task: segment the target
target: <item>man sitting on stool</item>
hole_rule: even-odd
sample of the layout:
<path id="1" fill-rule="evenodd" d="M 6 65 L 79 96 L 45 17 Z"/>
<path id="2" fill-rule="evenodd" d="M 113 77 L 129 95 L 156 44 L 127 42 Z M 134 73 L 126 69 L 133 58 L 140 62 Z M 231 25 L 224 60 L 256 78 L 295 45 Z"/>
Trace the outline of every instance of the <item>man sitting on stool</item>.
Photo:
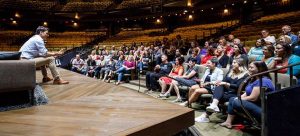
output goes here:
<path id="1" fill-rule="evenodd" d="M 19 52 L 21 52 L 21 59 L 23 59 L 34 60 L 36 64 L 36 67 L 41 67 L 41 69 L 43 76 L 43 82 L 48 82 L 52 80 L 51 78 L 47 76 L 46 64 L 47 65 L 48 65 L 52 75 L 54 79 L 53 83 L 54 84 L 68 84 L 69 82 L 61 79 L 56 67 L 55 62 L 55 57 L 63 54 L 63 49 L 58 52 L 48 52 L 48 51 L 45 46 L 45 41 L 49 35 L 48 34 L 48 30 L 50 30 L 46 27 L 40 26 L 36 29 L 36 31 L 35 35 L 31 37 L 28 41 L 24 43 Z"/>

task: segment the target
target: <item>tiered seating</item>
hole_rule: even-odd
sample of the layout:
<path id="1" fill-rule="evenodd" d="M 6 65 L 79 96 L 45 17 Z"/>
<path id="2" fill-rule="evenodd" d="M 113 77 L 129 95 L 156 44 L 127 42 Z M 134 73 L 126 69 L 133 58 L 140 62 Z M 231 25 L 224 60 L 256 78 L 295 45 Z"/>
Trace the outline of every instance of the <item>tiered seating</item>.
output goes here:
<path id="1" fill-rule="evenodd" d="M 120 46 L 123 44 L 130 44 L 135 41 L 135 42 L 140 43 L 140 42 L 147 43 L 151 43 L 158 39 L 162 40 L 165 37 L 169 39 L 173 39 L 177 36 L 175 35 L 181 35 L 183 39 L 188 38 L 190 38 L 188 39 L 195 37 L 196 34 L 198 38 L 201 38 L 209 36 L 212 34 L 216 33 L 218 28 L 224 27 L 228 27 L 234 25 L 238 23 L 238 20 L 234 20 L 230 21 L 222 22 L 210 24 L 200 25 L 191 26 L 178 28 L 174 30 L 174 32 L 166 36 L 149 36 L 149 33 L 154 32 L 162 31 L 166 31 L 166 28 L 158 29 L 143 30 L 127 31 L 122 31 L 118 34 L 112 38 L 108 39 L 102 43 L 99 44 L 101 45 L 110 46 L 114 45 L 115 46 Z"/>
<path id="2" fill-rule="evenodd" d="M 38 0 L 32 1 L 34 0 L 20 0 L 16 1 L 6 0 L 1 0 L 0 8 L 20 9 L 25 10 L 35 10 L 48 11 L 58 3 L 57 1 L 48 1 L 44 0 L 42 1 Z"/>
<path id="3" fill-rule="evenodd" d="M 245 25 L 231 33 L 242 40 L 240 41 L 244 41 L 244 45 L 248 48 L 251 46 L 255 45 L 257 38 L 258 40 L 261 36 L 261 30 L 265 29 L 269 30 L 271 35 L 274 35 L 277 39 L 280 33 L 283 33 L 281 29 L 283 25 L 291 25 L 293 31 L 295 32 L 300 30 L 300 22 L 299 24 L 300 18 L 300 11 L 296 11 L 298 12 L 290 12 L 281 14 L 277 14 L 263 17 L 261 18 L 249 25 Z"/>
<path id="4" fill-rule="evenodd" d="M 122 9 L 131 8 L 140 7 L 147 6 L 157 4 L 161 3 L 160 2 L 160 0 L 125 0 L 115 9 Z"/>
<path id="5" fill-rule="evenodd" d="M 81 46 L 93 40 L 98 36 L 106 35 L 105 34 L 105 32 L 70 32 L 58 33 L 52 32 L 51 31 L 50 36 L 47 40 L 46 46 L 50 51 L 54 51 L 59 50 L 62 48 L 70 49 Z M 18 51 L 22 45 L 33 34 L 31 31 L 4 31 L 0 32 L 0 50 L 3 51 Z"/>
<path id="6" fill-rule="evenodd" d="M 112 1 L 102 0 L 103 1 L 87 2 L 69 2 L 63 7 L 61 11 L 68 11 L 72 12 L 77 11 L 83 12 L 84 11 L 97 11 L 106 9 L 108 6 L 112 4 Z"/>
<path id="7" fill-rule="evenodd" d="M 47 48 L 51 48 L 54 50 L 59 50 L 59 48 L 65 48 L 70 49 L 72 48 L 81 46 L 93 40 L 98 36 L 105 35 L 105 32 L 70 32 L 58 33 L 54 33 L 52 32 L 50 37 L 47 40 Z"/>

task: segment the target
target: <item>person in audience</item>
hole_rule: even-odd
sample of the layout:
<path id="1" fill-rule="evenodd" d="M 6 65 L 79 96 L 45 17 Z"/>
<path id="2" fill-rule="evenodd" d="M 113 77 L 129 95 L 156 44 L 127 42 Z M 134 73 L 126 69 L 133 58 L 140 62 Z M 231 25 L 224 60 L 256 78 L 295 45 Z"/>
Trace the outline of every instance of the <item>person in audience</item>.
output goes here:
<path id="1" fill-rule="evenodd" d="M 96 55 L 100 55 L 100 50 L 98 45 L 97 44 L 94 48 Z"/>
<path id="2" fill-rule="evenodd" d="M 108 74 L 108 78 L 106 82 L 110 83 L 111 77 L 112 79 L 115 75 L 116 71 L 120 70 L 121 72 L 122 70 L 122 68 L 124 64 L 125 56 L 123 55 L 121 55 L 115 65 L 115 68 L 109 72 L 111 73 Z"/>
<path id="3" fill-rule="evenodd" d="M 207 55 L 207 51 L 210 45 L 209 41 L 206 41 L 204 45 L 201 49 L 200 53 L 201 57 L 205 57 L 203 56 Z"/>
<path id="4" fill-rule="evenodd" d="M 194 48 L 194 49 L 191 56 L 188 60 L 188 61 L 192 59 L 196 59 L 197 60 L 196 64 L 200 64 L 201 62 L 201 57 L 199 53 L 199 50 L 196 48 Z"/>
<path id="5" fill-rule="evenodd" d="M 225 54 L 229 56 L 231 55 L 231 48 L 232 48 L 228 43 L 227 45 L 227 41 L 224 39 L 220 39 L 219 41 L 219 45 L 222 45 L 224 50 L 225 50 Z"/>
<path id="6" fill-rule="evenodd" d="M 300 57 L 296 55 L 292 54 L 292 48 L 288 43 L 280 42 L 276 44 L 275 51 L 275 55 L 274 62 L 275 60 L 274 68 L 279 68 L 283 67 L 300 62 Z M 293 67 L 293 71 L 292 75 L 297 77 L 298 79 L 298 85 L 300 82 L 299 78 L 300 72 L 300 65 L 297 65 Z M 279 73 L 283 73 L 290 74 L 290 70 L 289 68 L 285 68 L 278 71 Z"/>
<path id="7" fill-rule="evenodd" d="M 88 55 L 88 59 L 86 61 L 86 68 L 85 66 L 84 70 L 85 68 L 84 73 L 86 76 L 90 76 L 90 78 L 93 74 L 94 76 L 95 65 L 96 67 L 96 61 L 94 60 L 93 59 L 91 55 Z"/>
<path id="8" fill-rule="evenodd" d="M 256 42 L 255 47 L 252 47 L 248 53 L 249 62 L 250 61 L 261 61 L 263 56 L 263 51 L 262 47 L 263 49 L 262 39 L 258 39 Z"/>
<path id="9" fill-rule="evenodd" d="M 105 67 L 100 70 L 100 81 L 102 79 L 103 82 L 107 80 L 106 79 L 111 72 L 111 71 L 115 70 L 115 66 L 116 62 L 114 61 L 112 57 L 109 57 L 109 61 L 106 61 L 105 66 Z M 102 78 L 103 76 L 103 80 Z"/>
<path id="10" fill-rule="evenodd" d="M 184 69 L 183 65 L 184 59 L 183 57 L 177 57 L 175 61 L 175 65 L 173 69 L 171 71 L 169 75 L 170 76 L 168 77 L 165 77 L 166 76 L 159 78 L 159 81 L 158 81 L 161 87 L 161 94 L 160 92 L 159 97 L 168 97 L 169 95 L 169 93 L 165 94 L 166 92 L 167 85 L 170 85 L 172 81 L 172 79 L 170 78 L 169 77 L 171 77 L 174 78 L 179 77 L 183 75 Z"/>
<path id="11" fill-rule="evenodd" d="M 216 50 L 215 51 L 214 55 L 218 58 L 219 62 L 217 67 L 222 68 L 226 68 L 227 65 L 229 61 L 229 57 L 225 54 L 225 50 L 224 50 L 222 45 L 218 45 Z"/>
<path id="12" fill-rule="evenodd" d="M 124 73 L 125 73 L 130 70 L 135 69 L 135 61 L 134 56 L 129 56 L 128 61 L 125 61 L 122 66 L 123 67 L 121 67 L 117 70 L 116 71 L 117 76 L 118 74 L 118 78 L 116 84 L 117 85 L 119 85 L 123 77 Z"/>
<path id="13" fill-rule="evenodd" d="M 191 42 L 190 47 L 188 50 L 187 55 L 188 57 L 192 56 L 192 52 L 195 50 L 193 49 L 197 47 L 196 46 L 194 42 Z"/>
<path id="14" fill-rule="evenodd" d="M 233 48 L 234 50 L 232 57 L 231 55 L 229 59 L 229 63 L 228 68 L 229 66 L 229 69 L 232 64 L 233 60 L 239 58 L 243 58 L 243 61 L 244 59 L 246 65 L 248 65 L 248 57 L 245 51 L 244 50 L 243 46 L 240 44 L 236 45 L 235 44 Z"/>
<path id="15" fill-rule="evenodd" d="M 167 61 L 167 59 L 168 59 L 166 55 L 162 55 L 161 57 L 162 63 L 160 65 L 156 65 L 154 68 L 154 72 L 147 72 L 146 75 L 146 86 L 148 89 L 148 91 L 156 91 L 158 89 L 157 80 L 161 77 L 165 75 L 169 74 L 172 68 L 172 64 Z"/>
<path id="16" fill-rule="evenodd" d="M 149 66 L 149 62 L 150 64 L 151 57 L 148 51 L 146 50 L 145 50 L 142 55 L 140 61 L 139 61 L 137 66 L 140 71 L 141 74 L 143 72 L 143 68 L 148 68 Z"/>
<path id="17" fill-rule="evenodd" d="M 284 35 L 289 35 L 287 36 L 291 37 L 291 45 L 294 46 L 295 46 L 295 43 L 296 45 L 298 41 L 298 37 L 297 36 L 293 34 L 291 30 L 292 30 L 290 26 L 289 25 L 285 25 L 282 27 L 282 31 Z"/>
<path id="18" fill-rule="evenodd" d="M 233 44 L 235 45 L 239 45 L 239 44 L 243 46 L 243 49 L 245 53 L 247 53 L 247 49 L 242 45 L 240 39 L 236 38 L 235 37 Z M 232 53 L 235 51 L 231 52 Z M 230 55 L 232 55 L 231 53 Z"/>
<path id="19" fill-rule="evenodd" d="M 262 111 L 260 105 L 260 80 L 259 76 L 255 76 L 248 82 L 245 88 L 245 93 L 241 95 L 241 99 L 244 107 L 247 110 L 258 120 L 260 120 Z M 227 109 L 228 115 L 226 121 L 220 124 L 222 126 L 231 129 L 232 127 L 232 122 L 234 121 L 236 114 L 236 112 L 243 112 L 241 105 L 241 103 L 237 97 L 231 97 L 229 101 L 228 107 Z M 248 70 L 250 75 L 252 75 L 263 72 L 268 70 L 268 69 L 265 63 L 261 61 L 255 61 L 251 63 L 250 64 Z M 267 88 L 268 91 L 275 91 L 275 89 L 270 76 L 269 73 L 265 73 L 267 74 L 262 75 L 262 82 L 261 86 Z"/>
<path id="20" fill-rule="evenodd" d="M 208 60 L 206 65 L 208 68 L 205 72 L 200 81 L 200 84 L 194 84 L 189 90 L 189 94 L 188 101 L 186 101 L 180 104 L 182 106 L 188 106 L 188 104 L 190 104 L 194 102 L 198 99 L 201 94 L 205 94 L 212 93 L 212 92 L 215 88 L 216 84 L 217 83 L 221 82 L 223 79 L 223 71 L 219 68 L 217 67 L 218 63 L 218 59 L 214 57 L 213 59 L 209 60 Z"/>
<path id="21" fill-rule="evenodd" d="M 55 62 L 55 57 L 56 57 L 63 54 L 64 53 L 63 49 L 58 52 L 51 52 L 47 50 L 45 46 L 45 42 L 49 36 L 48 32 L 50 32 L 48 28 L 43 26 L 39 26 L 36 30 L 35 35 L 33 36 L 27 41 L 23 44 L 19 51 L 20 53 L 21 51 L 21 59 L 35 60 L 36 67 L 40 67 L 42 72 L 43 78 L 42 82 L 48 82 L 53 80 L 49 77 L 48 76 L 46 66 L 47 64 L 49 68 L 54 79 L 53 83 L 54 84 L 68 84 L 69 82 L 62 79 L 56 67 Z"/>
<path id="22" fill-rule="evenodd" d="M 216 50 L 212 47 L 208 47 L 207 52 L 207 54 L 201 59 L 201 63 L 199 64 L 203 65 L 206 64 L 207 61 L 212 59 L 214 55 L 214 50 Z"/>
<path id="23" fill-rule="evenodd" d="M 298 31 L 298 41 L 296 45 L 294 47 L 294 51 L 293 49 L 294 53 L 292 53 L 298 56 L 300 56 L 300 31 Z"/>
<path id="24" fill-rule="evenodd" d="M 227 41 L 230 46 L 233 47 L 233 41 L 235 38 L 233 34 L 229 34 L 228 37 L 228 41 Z"/>
<path id="25" fill-rule="evenodd" d="M 93 60 L 97 60 L 99 56 L 96 54 L 96 50 L 94 50 L 91 52 L 91 56 Z"/>
<path id="26" fill-rule="evenodd" d="M 160 65 L 162 60 L 161 61 L 162 52 L 162 48 L 161 50 L 159 46 L 155 46 L 154 49 L 154 53 L 153 51 L 154 58 L 156 65 Z"/>
<path id="27" fill-rule="evenodd" d="M 234 59 L 232 65 L 232 67 L 223 80 L 223 81 L 216 82 L 216 86 L 212 92 L 213 96 L 213 100 L 211 104 L 206 109 L 207 112 L 204 113 L 200 116 L 195 119 L 197 122 L 206 123 L 204 122 L 209 122 L 209 116 L 211 113 L 218 112 L 220 111 L 218 105 L 220 101 L 222 102 L 226 102 L 232 97 L 236 97 L 237 95 L 237 91 L 239 87 L 239 86 L 248 76 L 248 71 L 243 59 L 241 58 L 237 59 Z"/>
<path id="28" fill-rule="evenodd" d="M 262 61 L 265 62 L 268 68 L 269 69 L 275 68 L 274 67 L 274 63 L 275 65 L 274 61 L 275 63 L 274 58 L 275 54 L 274 53 L 275 49 L 273 45 L 267 45 L 263 47 L 263 51 L 264 57 L 263 55 Z"/>
<path id="29" fill-rule="evenodd" d="M 286 43 L 290 45 L 292 44 L 291 37 L 287 35 L 282 35 L 278 38 L 278 42 L 282 42 Z"/>
<path id="30" fill-rule="evenodd" d="M 105 67 L 105 63 L 106 63 L 104 59 L 104 56 L 101 55 L 99 60 L 96 60 L 96 67 L 94 71 L 95 71 L 94 74 L 94 78 L 100 78 L 100 70 Z"/>
<path id="31" fill-rule="evenodd" d="M 265 45 L 274 45 L 276 42 L 276 40 L 274 36 L 269 35 L 269 31 L 267 29 L 263 29 L 261 32 L 261 34 L 263 41 L 260 41 L 265 43 Z"/>
<path id="32" fill-rule="evenodd" d="M 74 72 L 82 73 L 82 71 L 84 67 L 83 68 L 84 64 L 83 58 L 82 60 L 79 54 L 77 54 L 75 58 L 75 60 L 74 58 L 72 62 L 72 66 L 71 70 Z"/>
<path id="33" fill-rule="evenodd" d="M 178 85 L 191 86 L 197 84 L 196 81 L 198 79 L 198 75 L 199 67 L 197 67 L 195 66 L 197 61 L 195 58 L 193 58 L 189 60 L 188 68 L 186 72 L 181 76 L 178 76 L 173 79 L 168 90 L 164 95 L 164 97 L 166 97 L 170 96 L 171 90 L 172 92 L 173 88 L 176 93 L 177 97 L 173 102 L 182 102 L 182 98 L 179 91 Z"/>

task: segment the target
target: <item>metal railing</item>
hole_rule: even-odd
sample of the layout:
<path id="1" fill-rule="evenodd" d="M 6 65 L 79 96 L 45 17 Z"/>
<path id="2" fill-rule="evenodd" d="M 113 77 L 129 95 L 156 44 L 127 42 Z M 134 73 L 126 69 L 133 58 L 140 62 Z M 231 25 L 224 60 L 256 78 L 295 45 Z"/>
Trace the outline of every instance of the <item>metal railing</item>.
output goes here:
<path id="1" fill-rule="evenodd" d="M 276 85 L 278 81 L 278 70 L 289 68 L 290 87 L 293 86 L 293 67 L 297 65 L 300 65 L 300 62 L 289 65 L 279 68 L 277 68 L 266 71 L 252 75 L 251 75 L 244 80 L 239 87 L 237 92 L 238 98 L 241 104 L 241 106 L 247 116 L 249 117 L 253 124 L 252 125 L 257 128 L 261 128 L 261 134 L 262 136 L 266 136 L 268 135 L 268 131 L 266 127 L 265 120 L 266 122 L 266 114 L 265 116 L 266 111 L 265 98 L 265 91 L 266 91 L 262 86 L 262 81 L 263 75 L 272 72 L 274 72 L 275 76 L 275 90 L 281 89 L 276 87 L 279 87 L 277 86 Z M 249 112 L 243 105 L 243 101 L 241 99 L 241 93 L 244 87 L 248 82 L 248 80 L 254 77 L 258 77 L 257 76 L 259 77 L 260 87 L 260 91 L 261 107 L 262 111 L 261 118 L 261 127 L 259 127 L 260 125 L 258 122 Z"/>

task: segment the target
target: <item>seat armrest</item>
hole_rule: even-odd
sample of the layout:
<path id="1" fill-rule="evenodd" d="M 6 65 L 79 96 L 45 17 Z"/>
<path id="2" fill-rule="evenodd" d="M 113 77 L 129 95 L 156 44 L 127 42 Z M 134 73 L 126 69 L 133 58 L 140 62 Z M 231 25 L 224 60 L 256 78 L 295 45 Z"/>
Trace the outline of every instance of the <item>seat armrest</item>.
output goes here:
<path id="1" fill-rule="evenodd" d="M 36 75 L 35 62 L 30 60 L 1 60 L 0 63 L 0 92 L 18 91 L 25 90 L 31 90 L 35 88 L 36 82 Z"/>

